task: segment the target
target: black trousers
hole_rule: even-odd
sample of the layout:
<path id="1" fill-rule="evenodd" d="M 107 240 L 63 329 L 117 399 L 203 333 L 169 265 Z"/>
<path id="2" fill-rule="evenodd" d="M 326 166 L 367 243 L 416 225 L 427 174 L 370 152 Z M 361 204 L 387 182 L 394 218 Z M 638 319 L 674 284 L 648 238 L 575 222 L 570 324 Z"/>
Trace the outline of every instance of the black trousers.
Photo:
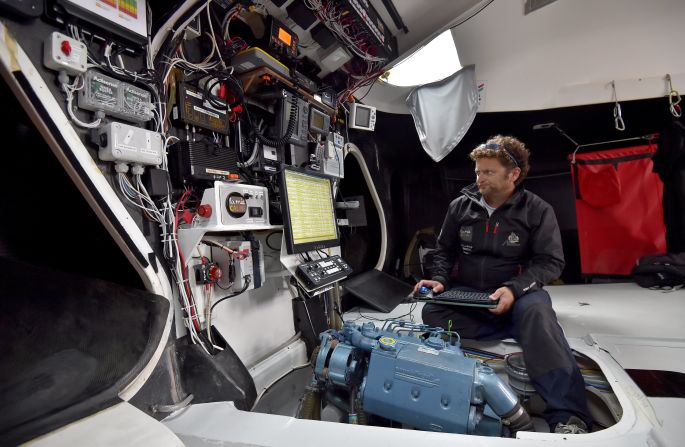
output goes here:
<path id="1" fill-rule="evenodd" d="M 510 311 L 503 315 L 495 315 L 486 309 L 470 307 L 450 306 L 429 303 L 424 306 L 422 313 L 423 324 L 447 328 L 450 320 L 452 330 L 458 332 L 462 338 L 481 340 L 490 340 L 513 338 L 521 345 L 528 374 L 535 388 L 546 403 L 546 410 L 544 415 L 552 430 L 558 422 L 566 423 L 572 414 L 580 418 L 590 427 L 591 423 L 586 401 L 584 381 L 554 312 L 549 295 L 545 290 L 537 290 L 516 299 Z M 456 287 L 463 290 L 474 290 L 467 287 Z"/>

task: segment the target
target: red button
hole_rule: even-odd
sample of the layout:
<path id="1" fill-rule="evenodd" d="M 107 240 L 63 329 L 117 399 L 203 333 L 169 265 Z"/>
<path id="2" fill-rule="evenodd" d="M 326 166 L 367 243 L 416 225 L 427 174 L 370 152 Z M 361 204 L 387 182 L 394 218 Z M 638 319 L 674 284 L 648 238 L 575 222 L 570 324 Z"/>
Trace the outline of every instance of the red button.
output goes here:
<path id="1" fill-rule="evenodd" d="M 212 213 L 212 209 L 211 205 L 207 204 L 203 204 L 197 207 L 197 214 L 203 218 L 207 218 L 211 217 Z"/>
<path id="2" fill-rule="evenodd" d="M 209 267 L 208 272 L 208 278 L 211 282 L 215 283 L 219 281 L 221 278 L 223 273 L 221 269 L 217 266 L 213 265 Z"/>
<path id="3" fill-rule="evenodd" d="M 61 42 L 61 46 L 60 46 L 62 53 L 66 55 L 67 56 L 69 56 L 72 50 L 70 43 L 70 42 L 65 40 Z"/>

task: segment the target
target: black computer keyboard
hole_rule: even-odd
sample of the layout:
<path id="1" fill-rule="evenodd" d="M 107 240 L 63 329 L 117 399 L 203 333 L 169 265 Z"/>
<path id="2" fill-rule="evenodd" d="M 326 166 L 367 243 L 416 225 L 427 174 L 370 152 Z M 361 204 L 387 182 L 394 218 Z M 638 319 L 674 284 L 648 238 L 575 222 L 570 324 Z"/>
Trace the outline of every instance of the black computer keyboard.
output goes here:
<path id="1" fill-rule="evenodd" d="M 497 306 L 499 300 L 494 300 L 490 299 L 490 294 L 482 292 L 478 292 L 455 290 L 449 290 L 433 297 L 434 301 L 458 305 L 476 306 L 493 308 Z"/>

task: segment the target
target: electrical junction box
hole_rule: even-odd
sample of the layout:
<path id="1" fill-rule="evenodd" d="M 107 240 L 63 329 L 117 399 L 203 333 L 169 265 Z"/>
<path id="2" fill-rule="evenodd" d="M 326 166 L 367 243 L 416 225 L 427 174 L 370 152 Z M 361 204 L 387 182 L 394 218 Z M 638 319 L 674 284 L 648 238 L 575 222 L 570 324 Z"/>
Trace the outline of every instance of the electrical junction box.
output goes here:
<path id="1" fill-rule="evenodd" d="M 209 264 L 196 263 L 192 266 L 195 273 L 194 286 L 202 286 L 211 282 L 208 278 L 211 266 L 215 266 L 221 272 L 220 277 L 216 283 L 219 289 L 215 289 L 215 293 L 223 293 L 222 290 L 231 293 L 259 288 L 265 283 L 265 273 L 261 243 L 256 239 L 247 239 L 236 237 L 228 240 L 211 236 L 204 240 L 211 240 L 229 249 L 235 253 L 230 253 L 222 248 L 211 245 L 200 245 L 203 255 L 212 258 L 213 262 Z"/>
<path id="2" fill-rule="evenodd" d="M 92 111 L 101 111 L 110 116 L 119 118 L 129 121 L 143 123 L 153 118 L 150 92 L 130 84 L 105 75 L 95 70 L 88 70 L 84 76 L 84 87 L 79 91 L 78 100 L 79 108 Z"/>
<path id="3" fill-rule="evenodd" d="M 269 227 L 269 204 L 267 188 L 261 186 L 215 181 L 214 187 L 205 189 L 199 207 L 206 206 L 202 209 L 209 211 L 196 217 L 193 224 L 193 229 L 201 229 L 205 231 L 235 231 L 264 229 Z"/>
<path id="4" fill-rule="evenodd" d="M 344 162 L 343 158 L 344 154 L 342 148 L 335 145 L 333 141 L 328 140 L 325 144 L 326 149 L 324 152 L 324 157 L 320 157 L 323 173 L 329 176 L 339 178 L 344 178 Z"/>
<path id="5" fill-rule="evenodd" d="M 263 256 L 260 243 L 256 241 L 228 241 L 225 245 L 232 249 L 242 253 L 250 253 L 245 259 L 234 259 L 234 276 L 232 288 L 234 292 L 242 290 L 245 286 L 247 290 L 261 287 L 264 281 L 265 274 L 264 269 Z"/>
<path id="6" fill-rule="evenodd" d="M 121 86 L 121 81 L 102 74 L 94 70 L 89 70 L 84 77 L 84 87 L 79 91 L 78 100 L 78 107 L 85 110 L 96 111 L 103 111 L 109 115 L 116 113 L 119 107 L 119 93 Z"/>
<path id="7" fill-rule="evenodd" d="M 87 68 L 87 47 L 81 42 L 58 32 L 52 32 L 44 43 L 43 63 L 47 67 L 56 71 L 63 70 L 70 75 L 75 75 L 85 73 Z"/>
<path id="8" fill-rule="evenodd" d="M 344 137 L 340 134 L 336 132 L 335 132 L 331 134 L 332 136 L 332 140 L 335 146 L 338 147 L 342 148 L 344 145 Z M 330 137 L 329 135 L 329 139 L 331 139 Z"/>
<path id="9" fill-rule="evenodd" d="M 126 124 L 117 122 L 111 122 L 99 129 L 97 141 L 100 147 L 98 155 L 101 160 L 106 161 L 158 166 L 162 163 L 163 139 L 161 134 Z"/>
<path id="10" fill-rule="evenodd" d="M 135 122 L 145 122 L 151 120 L 153 116 L 152 109 L 151 96 L 150 92 L 127 83 L 123 82 L 121 83 L 119 110 L 114 112 L 113 116 L 128 120 Z"/>
<path id="11" fill-rule="evenodd" d="M 341 45 L 335 45 L 329 49 L 318 51 L 319 61 L 319 65 L 325 69 L 329 73 L 335 71 L 353 58 Z M 321 72 L 318 76 L 322 76 Z"/>

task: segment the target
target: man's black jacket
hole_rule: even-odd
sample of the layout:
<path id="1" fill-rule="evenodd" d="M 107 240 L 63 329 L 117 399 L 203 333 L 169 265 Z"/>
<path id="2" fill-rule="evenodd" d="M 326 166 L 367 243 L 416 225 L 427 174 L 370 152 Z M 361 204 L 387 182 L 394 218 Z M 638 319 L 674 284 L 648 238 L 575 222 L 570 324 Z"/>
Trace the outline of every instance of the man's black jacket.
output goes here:
<path id="1" fill-rule="evenodd" d="M 536 195 L 519 187 L 507 201 L 495 210 L 490 217 L 479 202 L 481 196 L 475 184 L 461 190 L 463 195 L 454 200 L 449 207 L 438 240 L 433 277 L 448 289 L 450 274 L 457 263 L 457 282 L 480 290 L 489 290 L 504 286 L 510 287 L 516 297 L 540 288 L 549 281 L 558 278 L 564 266 L 564 259 L 559 227 L 552 207 Z"/>

